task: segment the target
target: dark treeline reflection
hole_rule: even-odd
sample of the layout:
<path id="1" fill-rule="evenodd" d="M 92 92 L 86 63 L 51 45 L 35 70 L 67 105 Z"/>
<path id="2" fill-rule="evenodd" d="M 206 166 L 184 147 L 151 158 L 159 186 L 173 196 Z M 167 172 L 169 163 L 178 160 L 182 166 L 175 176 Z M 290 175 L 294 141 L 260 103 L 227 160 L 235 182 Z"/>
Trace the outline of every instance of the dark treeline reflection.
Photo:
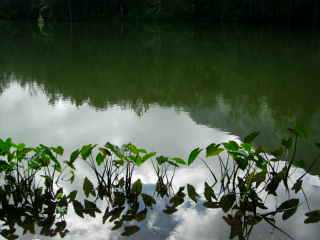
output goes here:
<path id="1" fill-rule="evenodd" d="M 115 104 L 132 108 L 140 115 L 153 104 L 164 106 L 173 106 L 188 112 L 197 123 L 226 130 L 242 136 L 253 130 L 261 130 L 265 136 L 260 138 L 261 143 L 270 146 L 277 144 L 277 136 L 282 135 L 279 129 L 284 129 L 290 125 L 303 125 L 309 128 L 314 136 L 320 132 L 316 122 L 319 117 L 319 66 L 320 54 L 319 33 L 270 27 L 266 26 L 257 28 L 239 25 L 227 26 L 218 25 L 213 26 L 131 25 L 80 24 L 66 25 L 54 25 L 39 29 L 34 26 L 26 25 L 3 24 L 1 28 L 0 63 L 0 90 L 4 91 L 11 81 L 17 81 L 23 86 L 35 84 L 43 89 L 53 105 L 60 98 L 69 99 L 77 106 L 87 102 L 93 107 L 101 110 Z"/>
<path id="2" fill-rule="evenodd" d="M 77 20 L 81 19 L 115 17 L 146 18 L 164 18 L 166 19 L 171 18 L 208 19 L 218 21 L 232 20 L 261 21 L 302 22 L 319 22 L 319 4 L 317 0 L 218 0 L 119 0 L 23 0 L 0 0 L 0 17 L 9 19 L 24 18 L 37 18 L 40 14 L 45 17 L 51 19 Z"/>

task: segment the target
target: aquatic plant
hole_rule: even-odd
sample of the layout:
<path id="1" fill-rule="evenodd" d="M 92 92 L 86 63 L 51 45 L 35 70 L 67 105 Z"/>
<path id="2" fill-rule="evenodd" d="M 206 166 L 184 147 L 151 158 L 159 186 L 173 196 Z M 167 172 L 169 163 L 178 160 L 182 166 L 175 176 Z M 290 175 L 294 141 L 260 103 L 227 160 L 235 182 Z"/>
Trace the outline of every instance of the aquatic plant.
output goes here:
<path id="1" fill-rule="evenodd" d="M 186 159 L 175 157 L 157 156 L 156 152 L 149 152 L 130 143 L 121 147 L 108 143 L 101 147 L 89 144 L 73 151 L 67 161 L 59 161 L 65 152 L 61 146 L 53 147 L 42 145 L 32 148 L 28 147 L 23 144 L 14 144 L 11 139 L 0 140 L 0 220 L 2 224 L 1 235 L 8 239 L 15 239 L 19 237 L 16 233 L 17 227 L 23 228 L 23 233 L 35 233 L 35 226 L 40 226 L 42 235 L 53 236 L 58 234 L 62 237 L 68 233 L 66 218 L 71 204 L 78 217 L 101 215 L 103 223 L 109 222 L 113 224 L 113 230 L 122 229 L 122 236 L 129 236 L 140 230 L 139 223 L 144 220 L 159 200 L 165 202 L 164 213 L 171 215 L 178 211 L 180 206 L 189 201 L 199 204 L 208 209 L 221 209 L 224 213 L 223 219 L 230 228 L 230 238 L 248 239 L 254 227 L 263 222 L 280 231 L 289 238 L 294 237 L 277 226 L 276 216 L 281 215 L 283 222 L 293 216 L 301 204 L 300 199 L 296 195 L 301 192 L 305 195 L 303 187 L 304 178 L 316 163 L 319 157 L 315 158 L 311 166 L 307 166 L 305 172 L 299 176 L 294 174 L 296 167 L 303 166 L 303 162 L 296 159 L 298 140 L 304 136 L 304 132 L 297 129 L 289 129 L 289 135 L 283 139 L 278 149 L 272 151 L 254 146 L 253 142 L 260 133 L 254 132 L 240 141 L 229 141 L 222 143 L 212 143 L 204 149 L 195 148 Z M 203 183 L 204 188 L 202 193 L 190 183 L 185 186 L 176 186 L 175 181 L 176 169 L 191 166 L 196 161 L 201 161 L 207 169 L 211 180 Z M 154 194 L 146 194 L 143 182 L 135 177 L 135 170 L 147 162 L 151 163 L 157 180 L 154 186 Z M 276 198 L 278 193 L 285 190 L 289 198 L 278 206 L 270 207 L 267 203 L 267 199 L 272 197 Z M 305 220 L 306 224 L 320 222 L 320 210 L 309 209 Z M 91 176 L 78 177 L 76 168 L 78 161 L 84 162 L 92 172 Z M 75 189 L 67 194 L 63 186 L 66 182 L 72 185 L 75 181 L 83 181 L 81 190 Z M 315 146 L 320 149 L 320 143 Z"/>

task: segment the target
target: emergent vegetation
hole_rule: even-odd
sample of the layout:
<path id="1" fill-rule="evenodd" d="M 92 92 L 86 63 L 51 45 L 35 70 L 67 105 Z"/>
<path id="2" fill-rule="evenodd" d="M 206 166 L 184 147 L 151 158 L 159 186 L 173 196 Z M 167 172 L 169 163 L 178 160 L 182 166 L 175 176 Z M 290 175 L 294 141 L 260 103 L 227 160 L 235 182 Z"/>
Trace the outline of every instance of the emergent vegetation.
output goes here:
<path id="1" fill-rule="evenodd" d="M 22 228 L 25 232 L 36 233 L 35 226 L 40 226 L 42 235 L 51 236 L 59 235 L 63 237 L 68 233 L 65 217 L 68 213 L 71 204 L 78 217 L 88 216 L 94 217 L 101 212 L 103 223 L 107 221 L 114 224 L 113 229 L 122 229 L 122 236 L 129 236 L 139 231 L 139 223 L 145 219 L 148 213 L 160 200 L 167 202 L 163 212 L 167 214 L 174 214 L 185 201 L 191 201 L 210 209 L 222 210 L 225 214 L 224 219 L 231 229 L 230 238 L 248 239 L 254 227 L 261 222 L 267 223 L 291 239 L 290 234 L 277 227 L 276 216 L 281 215 L 283 220 L 287 220 L 294 215 L 301 203 L 298 197 L 291 197 L 303 191 L 303 179 L 316 162 L 317 157 L 301 176 L 294 174 L 295 166 L 302 166 L 303 162 L 296 160 L 298 140 L 304 135 L 301 130 L 289 129 L 289 136 L 282 140 L 281 146 L 273 151 L 268 151 L 261 147 L 255 147 L 252 143 L 259 133 L 253 133 L 244 138 L 243 142 L 233 141 L 209 145 L 205 150 L 197 148 L 192 151 L 187 159 L 158 156 L 153 152 L 148 152 L 131 144 L 124 145 L 120 148 L 108 142 L 102 147 L 90 144 L 73 151 L 69 159 L 63 162 L 58 160 L 65 153 L 62 147 L 50 147 L 42 145 L 33 148 L 13 143 L 11 139 L 0 140 L 0 219 L 2 223 L 1 235 L 8 239 L 17 239 L 16 228 Z M 185 186 L 175 186 L 175 172 L 178 168 L 191 166 L 199 158 L 208 170 L 211 181 L 204 182 L 203 194 L 190 183 Z M 145 193 L 143 182 L 135 177 L 135 169 L 150 161 L 157 177 L 153 195 Z M 281 188 L 288 192 L 288 199 L 277 207 L 271 208 L 266 206 L 267 196 L 276 196 Z M 94 178 L 76 175 L 77 161 L 84 161 L 92 171 Z M 78 189 L 67 193 L 61 184 L 71 182 L 83 180 L 83 193 L 78 194 Z M 320 210 L 311 211 L 311 208 L 305 219 L 306 224 L 320 222 Z M 320 149 L 320 144 L 315 145 Z"/>

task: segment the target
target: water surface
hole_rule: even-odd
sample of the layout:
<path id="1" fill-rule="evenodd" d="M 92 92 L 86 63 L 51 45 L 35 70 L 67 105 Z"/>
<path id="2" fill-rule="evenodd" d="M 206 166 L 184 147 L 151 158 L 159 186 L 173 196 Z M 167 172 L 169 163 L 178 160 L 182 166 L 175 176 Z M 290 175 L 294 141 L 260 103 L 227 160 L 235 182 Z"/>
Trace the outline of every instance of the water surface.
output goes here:
<path id="1" fill-rule="evenodd" d="M 2 138 L 11 137 L 16 141 L 34 145 L 42 143 L 50 145 L 64 145 L 68 151 L 87 143 L 103 144 L 108 141 L 118 144 L 132 142 L 139 146 L 167 155 L 184 157 L 196 146 L 204 147 L 213 142 L 222 142 L 231 138 L 242 137 L 254 130 L 262 131 L 257 143 L 271 148 L 277 145 L 288 126 L 303 125 L 309 129 L 309 139 L 299 143 L 300 156 L 310 163 L 315 153 L 311 144 L 320 134 L 320 99 L 319 90 L 320 34 L 311 30 L 302 30 L 265 26 L 231 26 L 131 24 L 57 24 L 39 28 L 35 25 L 18 23 L 14 24 L 2 23 L 0 33 L 0 134 Z M 138 234 L 137 239 L 173 239 L 183 239 L 187 236 L 199 239 L 227 239 L 228 231 L 218 213 L 186 208 L 173 218 L 167 217 L 156 211 L 146 225 L 145 230 Z M 100 225 L 97 219 L 87 223 L 85 228 L 80 220 L 71 221 L 73 229 L 70 239 L 101 239 L 118 239 L 118 234 Z M 296 230 L 303 219 L 295 218 L 283 226 L 298 239 L 314 239 L 319 232 L 315 225 Z M 206 171 L 199 163 L 192 169 L 183 169 L 178 174 L 181 183 L 189 182 L 200 183 Z M 314 207 L 320 206 L 318 177 L 308 176 L 308 189 L 312 194 Z M 262 225 L 253 239 L 263 239 L 268 235 L 280 240 L 283 236 Z M 138 172 L 143 181 L 151 184 L 154 179 L 146 165 Z M 320 164 L 313 170 L 313 174 L 319 174 Z M 79 172 L 86 174 L 86 169 L 82 168 Z M 200 233 L 199 224 L 205 229 Z M 214 222 L 214 227 L 208 227 Z"/>

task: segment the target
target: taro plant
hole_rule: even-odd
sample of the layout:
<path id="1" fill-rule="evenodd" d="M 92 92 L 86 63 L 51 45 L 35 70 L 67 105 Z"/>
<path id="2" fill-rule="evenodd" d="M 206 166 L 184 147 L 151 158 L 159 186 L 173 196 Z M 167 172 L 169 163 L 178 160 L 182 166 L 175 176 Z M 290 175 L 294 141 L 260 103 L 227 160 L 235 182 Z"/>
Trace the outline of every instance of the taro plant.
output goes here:
<path id="1" fill-rule="evenodd" d="M 162 198 L 167 197 L 168 197 L 174 193 L 173 182 L 175 174 L 176 169 L 187 164 L 186 163 L 183 159 L 177 157 L 171 158 L 163 156 L 159 156 L 154 160 L 152 162 L 153 169 L 157 177 L 157 180 L 155 189 L 155 193 Z"/>
<path id="2" fill-rule="evenodd" d="M 84 199 L 84 206 L 77 200 L 73 201 L 75 212 L 81 217 L 88 214 L 95 218 L 95 213 L 100 213 L 101 211 L 97 206 L 97 201 L 101 199 L 106 206 L 103 216 L 103 224 L 107 221 L 114 223 L 113 230 L 120 229 L 124 224 L 124 230 L 122 235 L 127 236 L 133 234 L 139 230 L 139 226 L 131 224 L 134 222 L 140 222 L 146 218 L 148 209 L 152 207 L 156 202 L 154 198 L 148 194 L 142 193 L 143 185 L 140 179 L 133 181 L 133 176 L 135 168 L 140 166 L 149 159 L 155 156 L 155 153 L 139 148 L 132 144 L 128 144 L 124 145 L 120 148 L 108 142 L 104 147 L 96 149 L 97 145 L 86 145 L 72 153 L 68 164 L 72 166 L 75 160 L 80 156 L 88 165 L 94 171 L 96 186 L 90 181 L 88 177 L 84 177 L 83 188 L 86 197 L 95 197 L 94 201 Z"/>
<path id="3" fill-rule="evenodd" d="M 263 221 L 285 234 L 288 238 L 292 238 L 289 234 L 277 227 L 275 220 L 276 215 L 281 214 L 283 220 L 287 220 L 296 213 L 297 209 L 301 203 L 298 198 L 290 198 L 274 209 L 267 208 L 266 203 L 270 195 L 276 196 L 281 186 L 288 192 L 288 196 L 291 196 L 290 192 L 299 193 L 301 190 L 304 194 L 302 182 L 304 177 L 317 161 L 317 157 L 312 164 L 303 175 L 297 178 L 292 178 L 294 171 L 292 166 L 297 165 L 301 166 L 302 162 L 296 160 L 297 146 L 298 139 L 303 137 L 303 132 L 295 129 L 289 129 L 290 136 L 282 140 L 281 147 L 275 151 L 268 152 L 261 147 L 255 148 L 252 142 L 259 134 L 256 132 L 249 135 L 241 142 L 230 141 L 220 144 L 211 144 L 206 149 L 206 160 L 203 161 L 213 179 L 212 184 L 204 183 L 204 196 L 205 202 L 202 204 L 207 208 L 221 208 L 225 213 L 224 220 L 230 226 L 231 230 L 230 238 L 238 237 L 238 239 L 249 239 L 251 233 L 255 225 Z M 319 221 L 319 211 L 312 211 L 306 214 L 307 218 L 305 222 L 308 223 Z M 192 185 L 187 185 L 188 195 L 195 203 L 200 196 Z M 214 168 L 219 168 L 219 175 L 214 173 L 214 169 L 207 164 L 213 157 L 216 163 Z M 181 205 L 183 194 L 179 193 L 181 197 L 179 199 Z M 289 180 L 295 183 L 289 186 Z"/>
<path id="4" fill-rule="evenodd" d="M 24 144 L 14 144 L 11 139 L 4 140 L 0 139 L 0 202 L 1 206 L 0 215 L 0 221 L 3 222 L 1 230 L 1 235 L 9 239 L 14 239 L 20 237 L 14 234 L 18 225 L 25 232 L 35 233 L 35 225 L 41 226 L 41 234 L 51 236 L 59 234 L 63 236 L 67 233 L 66 224 L 63 217 L 67 214 L 68 206 L 68 198 L 64 193 L 63 188 L 57 188 L 59 182 L 65 177 L 70 174 L 67 168 L 62 166 L 57 157 L 63 154 L 63 147 L 48 147 L 43 145 L 33 148 L 26 147 Z"/>
<path id="5" fill-rule="evenodd" d="M 289 136 L 283 139 L 279 148 L 270 152 L 262 147 L 257 147 L 252 143 L 259 134 L 256 132 L 249 135 L 241 141 L 229 141 L 222 143 L 212 143 L 204 149 L 196 148 L 189 155 L 187 159 L 158 156 L 153 152 L 149 152 L 132 144 L 126 144 L 121 147 L 108 143 L 101 147 L 89 144 L 73 151 L 67 161 L 61 161 L 64 151 L 63 147 L 51 147 L 40 145 L 34 148 L 27 147 L 23 144 L 15 144 L 9 139 L 0 141 L 0 220 L 2 224 L 1 235 L 8 239 L 14 239 L 19 237 L 16 232 L 18 226 L 25 232 L 35 233 L 35 225 L 40 226 L 42 235 L 53 236 L 60 234 L 63 238 L 68 232 L 65 218 L 71 203 L 76 214 L 81 217 L 88 215 L 94 217 L 101 213 L 103 223 L 108 222 L 113 223 L 113 230 L 122 230 L 122 236 L 129 236 L 140 230 L 139 223 L 145 219 L 158 200 L 167 201 L 163 212 L 170 215 L 175 213 L 189 199 L 196 204 L 201 204 L 206 208 L 225 212 L 223 218 L 230 227 L 230 238 L 249 239 L 253 229 L 257 224 L 264 222 L 283 233 L 287 238 L 293 238 L 277 226 L 278 214 L 284 222 L 295 214 L 302 201 L 298 196 L 306 195 L 303 188 L 303 179 L 317 162 L 320 156 L 316 157 L 312 164 L 298 177 L 293 166 L 302 166 L 303 162 L 297 160 L 297 142 L 305 135 L 301 130 L 289 129 Z M 177 169 L 191 166 L 197 159 L 201 161 L 208 170 L 208 181 L 204 183 L 203 194 L 190 183 L 185 186 L 176 186 L 175 177 Z M 62 184 L 67 181 L 71 183 L 80 177 L 76 175 L 76 161 L 83 161 L 93 173 L 91 176 L 84 176 L 82 188 L 84 197 L 78 197 L 78 188 L 66 195 Z M 152 165 L 156 178 L 153 195 L 145 194 L 143 182 L 135 177 L 135 169 L 149 161 Z M 320 210 L 311 210 L 305 197 L 309 209 L 304 223 L 308 224 L 320 221 Z M 277 197 L 281 190 L 287 192 L 288 199 L 277 206 L 271 207 L 269 201 Z M 316 144 L 319 149 L 320 144 Z"/>

